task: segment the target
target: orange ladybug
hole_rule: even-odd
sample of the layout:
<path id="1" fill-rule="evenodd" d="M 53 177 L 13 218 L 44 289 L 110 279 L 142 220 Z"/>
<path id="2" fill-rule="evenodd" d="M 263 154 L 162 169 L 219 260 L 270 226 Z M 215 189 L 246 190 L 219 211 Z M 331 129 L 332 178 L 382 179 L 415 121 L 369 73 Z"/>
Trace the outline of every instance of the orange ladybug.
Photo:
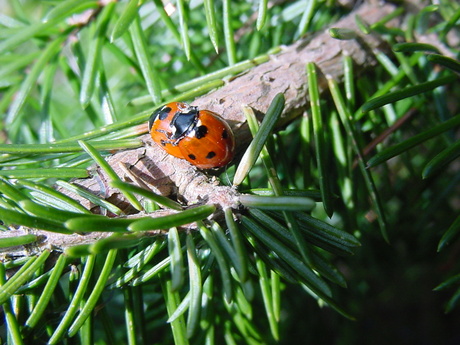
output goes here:
<path id="1" fill-rule="evenodd" d="M 150 134 L 154 142 L 164 149 L 168 153 L 179 158 L 185 159 L 200 169 L 206 169 L 217 168 L 225 166 L 233 159 L 235 147 L 235 140 L 231 129 L 227 122 L 217 114 L 208 110 L 198 110 L 198 108 L 181 102 L 173 102 L 165 105 L 154 111 L 149 119 L 148 126 Z"/>

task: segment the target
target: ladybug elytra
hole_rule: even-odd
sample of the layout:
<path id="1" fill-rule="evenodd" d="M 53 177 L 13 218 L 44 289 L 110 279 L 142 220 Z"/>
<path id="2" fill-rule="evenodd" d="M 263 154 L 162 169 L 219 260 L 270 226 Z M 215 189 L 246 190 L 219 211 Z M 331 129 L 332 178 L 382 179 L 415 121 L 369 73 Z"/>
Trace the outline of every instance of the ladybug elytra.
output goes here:
<path id="1" fill-rule="evenodd" d="M 185 159 L 200 169 L 206 169 L 217 168 L 225 166 L 233 159 L 235 146 L 235 140 L 231 129 L 227 122 L 217 114 L 208 110 L 198 110 L 198 108 L 181 102 L 173 102 L 165 105 L 154 111 L 149 119 L 148 126 L 150 134 L 154 142 L 162 148 L 168 153 L 179 158 Z"/>

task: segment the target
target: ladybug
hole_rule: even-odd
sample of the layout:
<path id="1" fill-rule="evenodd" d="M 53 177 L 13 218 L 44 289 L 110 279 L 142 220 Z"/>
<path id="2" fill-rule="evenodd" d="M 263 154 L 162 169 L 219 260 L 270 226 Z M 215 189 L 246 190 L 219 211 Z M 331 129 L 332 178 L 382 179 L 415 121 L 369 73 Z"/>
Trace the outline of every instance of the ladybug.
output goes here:
<path id="1" fill-rule="evenodd" d="M 208 110 L 198 110 L 198 108 L 181 102 L 171 102 L 159 108 L 153 112 L 148 122 L 149 131 L 153 141 L 168 153 L 176 157 L 184 159 L 201 169 L 206 169 L 217 168 L 225 166 L 233 159 L 235 146 L 235 140 L 231 129 L 227 122 L 217 114 Z"/>

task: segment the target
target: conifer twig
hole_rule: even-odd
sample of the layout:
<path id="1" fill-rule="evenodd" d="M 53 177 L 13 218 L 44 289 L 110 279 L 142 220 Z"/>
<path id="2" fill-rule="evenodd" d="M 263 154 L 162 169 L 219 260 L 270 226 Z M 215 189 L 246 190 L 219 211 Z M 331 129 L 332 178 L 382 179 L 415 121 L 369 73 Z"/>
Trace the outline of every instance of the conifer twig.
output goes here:
<path id="1" fill-rule="evenodd" d="M 306 82 L 305 66 L 307 62 L 314 62 L 318 68 L 318 87 L 320 92 L 327 90 L 327 83 L 323 75 L 328 75 L 337 80 L 341 80 L 343 76 L 342 56 L 346 54 L 352 58 L 356 66 L 357 75 L 376 64 L 372 51 L 377 50 L 388 51 L 389 48 L 381 37 L 373 34 L 365 35 L 360 33 L 355 22 L 355 16 L 358 15 L 369 23 L 377 22 L 394 10 L 394 6 L 390 4 L 380 6 L 365 4 L 333 26 L 337 28 L 344 28 L 356 31 L 357 38 L 352 40 L 338 40 L 331 37 L 327 30 L 315 36 L 302 39 L 290 46 L 284 47 L 279 54 L 271 56 L 269 61 L 253 68 L 245 74 L 237 76 L 220 89 L 195 100 L 193 104 L 219 113 L 230 123 L 236 136 L 237 150 L 240 155 L 252 139 L 240 107 L 244 104 L 252 107 L 259 115 L 265 113 L 273 97 L 278 93 L 283 93 L 286 100 L 285 109 L 279 125 L 285 124 L 304 113 L 308 106 L 308 88 Z M 148 134 L 141 137 L 146 146 L 140 148 L 118 152 L 107 158 L 108 162 L 121 179 L 148 188 L 161 195 L 175 197 L 185 205 L 210 204 L 216 205 L 217 209 L 213 219 L 223 219 L 223 210 L 238 207 L 238 192 L 232 187 L 219 186 L 215 179 L 192 167 L 187 161 L 170 156 L 153 144 Z M 43 239 L 32 246 L 20 246 L 3 250 L 3 256 L 21 256 L 34 254 L 48 248 L 59 250 L 78 244 L 92 243 L 111 234 L 94 232 L 83 235 L 66 235 L 39 230 L 20 227 L 0 234 L 1 237 L 12 237 L 32 233 Z M 130 204 L 118 189 L 110 187 L 110 179 L 100 168 L 93 168 L 90 178 L 73 180 L 72 183 L 113 203 L 132 217 L 147 215 L 143 212 L 136 213 Z M 63 189 L 59 188 L 61 192 L 70 196 L 95 213 L 100 213 L 99 209 L 93 205 L 86 199 Z M 172 211 L 161 210 L 148 214 L 153 217 Z M 157 230 L 145 235 L 159 234 Z"/>

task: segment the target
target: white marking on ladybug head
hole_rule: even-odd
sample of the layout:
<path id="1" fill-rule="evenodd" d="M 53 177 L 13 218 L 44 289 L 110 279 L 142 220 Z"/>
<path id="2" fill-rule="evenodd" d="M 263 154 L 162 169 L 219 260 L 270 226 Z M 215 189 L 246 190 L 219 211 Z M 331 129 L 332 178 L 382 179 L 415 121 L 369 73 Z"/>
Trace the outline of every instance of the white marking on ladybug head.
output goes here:
<path id="1" fill-rule="evenodd" d="M 192 106 L 188 105 L 190 104 L 184 103 L 182 103 L 178 105 L 178 108 L 181 113 L 188 114 L 194 112 L 196 112 L 197 108 L 198 107 Z"/>

